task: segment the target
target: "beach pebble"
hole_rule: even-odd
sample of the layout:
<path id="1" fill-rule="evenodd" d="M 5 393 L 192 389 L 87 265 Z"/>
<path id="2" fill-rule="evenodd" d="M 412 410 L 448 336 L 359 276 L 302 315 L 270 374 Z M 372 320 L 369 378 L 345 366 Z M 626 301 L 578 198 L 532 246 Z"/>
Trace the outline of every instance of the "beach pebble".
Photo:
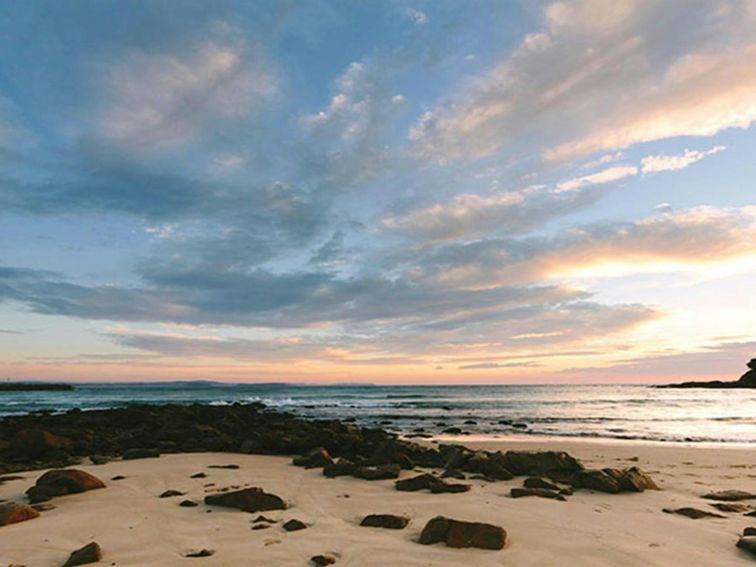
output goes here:
<path id="1" fill-rule="evenodd" d="M 63 567 L 71 567 L 99 562 L 103 555 L 100 547 L 96 542 L 92 542 L 72 552 Z"/>
<path id="2" fill-rule="evenodd" d="M 372 514 L 363 518 L 360 524 L 363 527 L 375 527 L 389 529 L 404 529 L 408 524 L 410 520 L 407 517 L 390 514 Z"/>

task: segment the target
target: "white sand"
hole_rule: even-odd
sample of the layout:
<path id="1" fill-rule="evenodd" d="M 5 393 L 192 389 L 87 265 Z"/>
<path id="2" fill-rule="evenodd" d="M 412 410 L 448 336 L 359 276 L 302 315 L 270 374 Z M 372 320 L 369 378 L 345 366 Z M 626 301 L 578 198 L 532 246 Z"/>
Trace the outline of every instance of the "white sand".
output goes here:
<path id="1" fill-rule="evenodd" d="M 490 484 L 474 481 L 472 491 L 460 495 L 395 492 L 392 481 L 371 482 L 345 477 L 327 480 L 319 470 L 306 470 L 291 466 L 289 458 L 222 454 L 193 454 L 79 467 L 106 481 L 108 488 L 52 500 L 57 509 L 43 513 L 38 519 L 0 528 L 0 566 L 19 564 L 34 567 L 60 566 L 73 550 L 95 539 L 102 547 L 105 555 L 101 565 L 305 566 L 312 555 L 328 552 L 340 556 L 336 566 L 639 566 L 706 566 L 753 565 L 755 561 L 734 546 L 743 527 L 756 524 L 756 519 L 730 513 L 727 519 L 692 519 L 663 513 L 661 508 L 690 506 L 717 511 L 698 497 L 709 490 L 735 488 L 756 491 L 756 450 L 732 448 L 725 449 L 623 443 L 552 441 L 477 441 L 465 439 L 465 444 L 493 449 L 566 449 L 590 466 L 628 466 L 635 463 L 652 474 L 664 490 L 637 494 L 609 495 L 579 491 L 565 503 L 536 498 L 510 499 L 509 487 L 521 485 L 522 478 Z M 188 499 L 202 500 L 211 482 L 219 488 L 231 485 L 257 485 L 290 501 L 291 509 L 263 513 L 279 521 L 297 517 L 311 526 L 305 530 L 286 534 L 279 523 L 267 530 L 251 531 L 254 515 L 230 509 L 177 506 L 182 497 L 161 499 L 157 496 L 166 489 L 186 490 Z M 417 545 L 415 541 L 426 521 L 437 514 L 501 525 L 509 532 L 509 544 L 502 552 Z M 358 527 L 359 520 L 368 513 L 406 514 L 413 520 L 403 531 Z M 0 486 L 0 499 L 23 501 L 23 492 L 41 473 L 35 472 Z M 184 553 L 210 547 L 217 553 L 209 558 L 187 559 Z M 240 470 L 206 469 L 207 464 L 239 464 Z M 193 473 L 206 471 L 207 479 L 189 479 Z M 118 474 L 129 477 L 120 481 L 108 480 Z M 637 456 L 638 463 L 625 460 Z"/>

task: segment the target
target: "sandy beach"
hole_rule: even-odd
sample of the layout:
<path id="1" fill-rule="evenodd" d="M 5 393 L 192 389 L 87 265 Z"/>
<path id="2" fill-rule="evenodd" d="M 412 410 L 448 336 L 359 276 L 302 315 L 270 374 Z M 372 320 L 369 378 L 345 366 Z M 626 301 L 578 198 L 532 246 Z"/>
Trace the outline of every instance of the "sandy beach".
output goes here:
<path id="1" fill-rule="evenodd" d="M 349 477 L 326 479 L 319 470 L 298 469 L 287 457 L 215 453 L 181 454 L 79 467 L 103 480 L 108 488 L 53 499 L 54 508 L 36 519 L 0 528 L 0 565 L 60 566 L 72 550 L 97 540 L 104 552 L 101 564 L 124 566 L 175 565 L 233 566 L 240 565 L 308 565 L 311 555 L 332 554 L 342 566 L 529 566 L 562 565 L 596 566 L 753 565 L 753 558 L 734 547 L 740 533 L 756 519 L 737 513 L 724 514 L 726 518 L 693 519 L 661 512 L 663 508 L 690 506 L 717 512 L 701 495 L 716 489 L 756 489 L 756 453 L 751 449 L 592 441 L 463 439 L 467 447 L 494 450 L 566 450 L 591 467 L 638 465 L 655 479 L 662 490 L 639 493 L 607 494 L 579 490 L 565 502 L 534 498 L 509 498 L 509 488 L 522 485 L 522 478 L 492 483 L 472 479 L 473 489 L 461 495 L 395 491 L 392 480 L 366 481 Z M 481 521 L 500 525 L 508 531 L 508 545 L 501 551 L 447 548 L 442 544 L 423 546 L 415 541 L 428 519 L 439 514 L 462 520 Z M 252 530 L 255 514 L 201 504 L 203 496 L 228 486 L 258 486 L 287 500 L 288 510 L 263 513 L 278 522 L 263 530 Z M 412 518 L 404 531 L 359 527 L 360 520 L 370 513 L 393 513 Z M 0 499 L 24 502 L 24 492 L 43 471 L 20 473 L 25 478 L 0 484 Z M 285 532 L 280 525 L 293 517 L 309 525 L 304 531 Z M 186 558 L 185 554 L 206 548 L 216 551 L 210 558 Z M 168 488 L 187 493 L 184 497 L 158 498 Z M 177 505 L 186 497 L 201 503 L 189 509 Z M 235 470 L 207 468 L 232 463 L 240 466 Z M 403 471 L 401 479 L 412 476 L 414 471 Z M 202 471 L 207 478 L 189 478 Z M 121 480 L 109 480 L 118 474 L 127 477 Z"/>

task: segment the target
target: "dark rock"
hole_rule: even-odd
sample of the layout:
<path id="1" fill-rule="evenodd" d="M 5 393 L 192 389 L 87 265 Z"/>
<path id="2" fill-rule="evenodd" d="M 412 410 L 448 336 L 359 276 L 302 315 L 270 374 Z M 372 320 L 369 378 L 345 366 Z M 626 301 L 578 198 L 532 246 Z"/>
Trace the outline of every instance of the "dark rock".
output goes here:
<path id="1" fill-rule="evenodd" d="M 709 504 L 712 506 L 722 512 L 733 513 L 745 512 L 749 508 L 745 505 L 736 503 L 718 502 Z"/>
<path id="2" fill-rule="evenodd" d="M 752 499 L 756 499 L 756 494 L 740 490 L 724 490 L 703 495 L 702 498 L 707 499 L 720 501 L 731 502 Z"/>
<path id="3" fill-rule="evenodd" d="M 516 487 L 511 489 L 510 494 L 512 498 L 517 498 L 533 496 L 563 501 L 567 500 L 559 492 L 542 488 L 518 488 Z"/>
<path id="4" fill-rule="evenodd" d="M 90 457 L 90 461 L 95 465 L 101 465 L 105 464 L 111 460 L 109 457 L 101 455 L 91 455 Z"/>
<path id="5" fill-rule="evenodd" d="M 556 490 L 556 491 L 561 490 L 559 486 L 538 477 L 531 477 L 526 479 L 523 483 L 524 487 L 529 488 L 537 489 Z"/>
<path id="6" fill-rule="evenodd" d="M 291 519 L 286 522 L 282 525 L 283 529 L 288 532 L 302 530 L 307 528 L 307 525 L 299 520 L 295 519 Z"/>
<path id="7" fill-rule="evenodd" d="M 53 497 L 79 493 L 95 489 L 104 488 L 105 484 L 100 480 L 92 475 L 83 471 L 75 469 L 54 469 L 45 473 L 37 480 L 35 485 L 26 491 L 26 495 L 32 503 L 36 503 L 48 501 Z"/>
<path id="8" fill-rule="evenodd" d="M 388 465 L 365 466 L 356 468 L 353 473 L 353 476 L 367 480 L 376 480 L 393 479 L 398 478 L 400 471 L 400 466 L 396 464 L 386 464 Z"/>
<path id="9" fill-rule="evenodd" d="M 322 567 L 336 563 L 336 558 L 331 555 L 317 555 L 310 558 L 310 560 L 314 565 L 318 567 Z"/>
<path id="10" fill-rule="evenodd" d="M 196 507 L 200 504 L 192 500 L 186 499 L 187 500 L 182 500 L 179 504 L 179 506 L 184 507 Z"/>
<path id="11" fill-rule="evenodd" d="M 207 477 L 207 474 L 203 472 L 198 472 L 200 473 L 196 473 L 190 476 L 191 479 L 203 479 Z"/>
<path id="12" fill-rule="evenodd" d="M 258 515 L 253 521 L 253 523 L 265 522 L 266 523 L 272 524 L 277 523 L 277 520 L 271 519 L 266 517 L 262 515 Z"/>
<path id="13" fill-rule="evenodd" d="M 111 481 L 118 481 L 126 479 L 128 477 L 121 475 L 117 475 L 110 478 Z"/>
<path id="14" fill-rule="evenodd" d="M 743 515 L 745 516 L 752 517 L 756 517 L 756 510 L 754 510 L 749 512 L 748 512 Z"/>
<path id="15" fill-rule="evenodd" d="M 442 433 L 447 434 L 454 435 L 458 435 L 462 433 L 462 429 L 458 427 L 450 427 L 443 430 Z"/>
<path id="16" fill-rule="evenodd" d="M 566 452 L 556 451 L 531 452 L 529 451 L 507 451 L 503 456 L 503 465 L 515 475 L 528 475 L 532 476 L 547 475 L 558 473 L 573 473 L 582 470 L 582 465 L 573 457 Z"/>
<path id="17" fill-rule="evenodd" d="M 647 489 L 657 490 L 657 486 L 651 478 L 636 467 L 622 470 L 609 468 L 590 470 L 582 470 L 574 473 L 567 479 L 568 483 L 577 488 L 583 488 L 608 493 L 631 492 L 641 492 Z"/>
<path id="18" fill-rule="evenodd" d="M 468 425 L 477 425 L 477 421 L 469 419 L 464 421 L 463 424 Z"/>
<path id="19" fill-rule="evenodd" d="M 15 437 L 11 441 L 10 450 L 14 455 L 30 458 L 39 458 L 54 453 L 60 452 L 68 448 L 72 444 L 69 439 L 52 434 L 48 431 L 37 429 L 22 429 L 16 433 Z"/>
<path id="20" fill-rule="evenodd" d="M 358 465 L 347 459 L 341 458 L 335 463 L 324 465 L 323 472 L 324 476 L 331 478 L 342 476 L 352 475 L 355 471 Z"/>
<path id="21" fill-rule="evenodd" d="M 510 426 L 517 429 L 527 429 L 528 425 L 524 423 L 514 423 Z"/>
<path id="22" fill-rule="evenodd" d="M 166 498 L 178 496 L 182 496 L 186 493 L 176 490 L 170 489 L 165 491 L 159 495 L 159 498 Z"/>
<path id="23" fill-rule="evenodd" d="M 756 527 L 746 527 L 741 535 L 746 536 L 756 536 Z"/>
<path id="24" fill-rule="evenodd" d="M 0 503 L 0 526 L 4 526 L 32 519 L 39 517 L 39 512 L 35 509 L 29 506 L 17 504 L 12 502 L 8 502 L 6 503 Z"/>
<path id="25" fill-rule="evenodd" d="M 251 529 L 256 531 L 259 530 L 268 529 L 272 526 L 270 524 L 260 523 L 253 525 Z"/>
<path id="26" fill-rule="evenodd" d="M 739 548 L 756 556 L 756 536 L 749 536 L 745 537 L 741 537 L 736 545 Z"/>
<path id="27" fill-rule="evenodd" d="M 395 489 L 401 491 L 409 491 L 428 490 L 433 493 L 458 493 L 465 492 L 470 490 L 470 485 L 464 484 L 444 482 L 444 480 L 427 473 L 410 478 L 401 480 L 395 482 Z"/>
<path id="28" fill-rule="evenodd" d="M 160 454 L 159 450 L 155 449 L 147 449 L 133 448 L 125 451 L 122 455 L 122 460 L 130 460 L 148 458 L 159 458 Z"/>
<path id="29" fill-rule="evenodd" d="M 308 468 L 321 468 L 334 463 L 334 460 L 325 448 L 319 447 L 305 454 L 294 458 L 292 463 L 296 466 Z"/>
<path id="30" fill-rule="evenodd" d="M 0 476 L 0 484 L 7 482 L 18 480 L 23 480 L 25 477 L 17 475 L 8 475 L 4 476 Z"/>
<path id="31" fill-rule="evenodd" d="M 185 557 L 190 558 L 200 558 L 209 557 L 214 555 L 215 551 L 211 549 L 204 548 L 195 552 L 191 552 L 185 555 Z"/>
<path id="32" fill-rule="evenodd" d="M 71 567 L 99 562 L 103 555 L 100 547 L 96 542 L 92 542 L 71 553 L 63 567 Z"/>
<path id="33" fill-rule="evenodd" d="M 690 507 L 685 507 L 681 508 L 675 509 L 670 509 L 666 508 L 662 510 L 666 513 L 682 515 L 692 519 L 699 519 L 708 517 L 717 518 L 725 518 L 725 516 L 718 514 Z"/>
<path id="34" fill-rule="evenodd" d="M 219 506 L 235 508 L 247 512 L 252 512 L 282 509 L 286 509 L 286 504 L 281 498 L 276 495 L 264 492 L 262 488 L 254 487 L 234 491 L 207 495 L 204 500 L 205 504 Z"/>
<path id="35" fill-rule="evenodd" d="M 455 520 L 441 516 L 438 516 L 428 521 L 419 538 L 419 543 L 426 545 L 443 542 L 448 546 L 457 548 L 470 547 L 497 550 L 502 549 L 506 543 L 507 534 L 503 528 L 490 524 Z"/>
<path id="36" fill-rule="evenodd" d="M 367 516 L 361 521 L 360 526 L 367 527 L 375 527 L 389 529 L 403 529 L 409 524 L 409 518 L 390 514 L 372 514 Z"/>
<path id="37" fill-rule="evenodd" d="M 208 467 L 206 468 L 213 469 L 222 469 L 233 470 L 237 470 L 241 467 L 240 466 L 236 464 L 229 464 L 225 465 L 208 465 Z"/>
<path id="38" fill-rule="evenodd" d="M 746 365 L 749 369 L 746 373 L 741 376 L 739 380 L 735 381 L 708 381 L 700 382 L 692 381 L 674 384 L 663 385 L 657 387 L 664 388 L 703 388 L 726 389 L 756 388 L 756 359 L 751 359 Z"/>

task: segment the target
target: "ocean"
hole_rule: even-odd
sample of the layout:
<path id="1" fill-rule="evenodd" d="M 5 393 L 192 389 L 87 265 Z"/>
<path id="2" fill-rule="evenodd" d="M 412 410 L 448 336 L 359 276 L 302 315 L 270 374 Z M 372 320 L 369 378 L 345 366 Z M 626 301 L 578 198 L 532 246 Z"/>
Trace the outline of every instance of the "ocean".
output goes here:
<path id="1" fill-rule="evenodd" d="M 756 443 L 756 390 L 662 389 L 637 385 L 514 385 L 400 386 L 346 385 L 320 386 L 288 384 L 227 384 L 208 382 L 177 382 L 173 383 L 107 384 L 78 384 L 73 392 L 0 392 L 0 417 L 39 411 L 61 412 L 76 408 L 84 410 L 119 407 L 132 403 L 224 404 L 261 402 L 272 408 L 312 418 L 352 419 L 360 425 L 377 426 L 403 434 L 415 433 L 436 435 L 451 427 L 458 427 L 466 434 L 478 436 L 555 436 L 683 442 Z"/>

